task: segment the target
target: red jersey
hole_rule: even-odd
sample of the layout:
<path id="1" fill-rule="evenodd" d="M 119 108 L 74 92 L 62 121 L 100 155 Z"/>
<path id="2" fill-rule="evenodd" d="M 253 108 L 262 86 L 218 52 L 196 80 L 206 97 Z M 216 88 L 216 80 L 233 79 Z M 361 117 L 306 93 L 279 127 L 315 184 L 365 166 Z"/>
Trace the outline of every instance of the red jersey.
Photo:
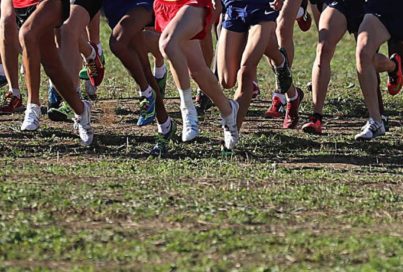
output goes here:
<path id="1" fill-rule="evenodd" d="M 13 0 L 13 4 L 14 8 L 24 8 L 34 5 L 35 5 L 41 0 Z"/>

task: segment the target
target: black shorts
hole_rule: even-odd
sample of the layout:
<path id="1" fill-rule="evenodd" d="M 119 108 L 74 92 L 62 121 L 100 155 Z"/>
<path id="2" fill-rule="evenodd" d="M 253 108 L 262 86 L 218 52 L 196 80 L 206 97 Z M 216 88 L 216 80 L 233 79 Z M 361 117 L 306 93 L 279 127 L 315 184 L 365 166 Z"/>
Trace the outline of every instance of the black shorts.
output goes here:
<path id="1" fill-rule="evenodd" d="M 322 12 L 324 8 L 325 0 L 310 0 L 310 2 L 312 5 L 316 5 L 319 11 Z"/>
<path id="2" fill-rule="evenodd" d="M 60 26 L 69 18 L 70 14 L 70 1 L 68 0 L 61 0 L 62 4 L 62 22 Z"/>
<path id="3" fill-rule="evenodd" d="M 36 6 L 38 5 L 33 5 L 28 7 L 22 8 L 15 8 L 16 21 L 18 28 L 22 28 L 21 27 L 29 17 L 36 9 Z"/>
<path id="4" fill-rule="evenodd" d="M 325 3 L 328 7 L 337 9 L 340 12 L 346 17 L 347 23 L 347 30 L 351 33 L 357 33 L 360 25 L 362 21 L 365 14 L 365 0 L 326 0 Z"/>
<path id="5" fill-rule="evenodd" d="M 399 41 L 403 41 L 403 19 L 401 13 L 403 9 L 403 0 L 367 0 L 366 13 L 369 14 L 373 14 L 382 22 L 389 32 L 393 40 Z"/>
<path id="6" fill-rule="evenodd" d="M 91 20 L 95 15 L 96 15 L 101 8 L 103 3 L 103 1 L 101 0 L 70 0 L 70 3 L 76 5 L 78 5 L 86 9 L 89 14 Z"/>

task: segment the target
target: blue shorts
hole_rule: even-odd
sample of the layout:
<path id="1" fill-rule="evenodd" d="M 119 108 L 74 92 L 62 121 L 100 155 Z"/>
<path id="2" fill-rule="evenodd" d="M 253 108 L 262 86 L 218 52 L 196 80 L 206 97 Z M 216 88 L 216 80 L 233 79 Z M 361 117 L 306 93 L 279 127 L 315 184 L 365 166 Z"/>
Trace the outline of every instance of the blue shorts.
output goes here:
<path id="1" fill-rule="evenodd" d="M 365 0 L 326 0 L 325 2 L 330 8 L 334 8 L 340 12 L 344 15 L 347 21 L 347 30 L 351 33 L 357 33 L 360 25 L 362 21 L 365 14 L 365 10 L 364 8 L 365 4 Z"/>
<path id="2" fill-rule="evenodd" d="M 375 15 L 382 23 L 386 27 L 390 34 L 393 40 L 399 41 L 403 41 L 403 18 L 401 14 L 403 10 L 403 0 L 368 0 L 366 6 L 366 13 Z"/>
<path id="3" fill-rule="evenodd" d="M 153 10 L 153 4 L 154 0 L 129 0 L 131 1 L 125 0 L 103 0 L 103 6 L 106 18 L 108 19 L 109 26 L 113 29 L 115 27 L 125 14 L 137 8 L 144 8 L 151 11 Z"/>
<path id="4" fill-rule="evenodd" d="M 261 1 L 264 3 L 244 3 L 249 1 L 243 1 L 227 4 L 224 0 L 225 6 L 225 10 L 224 20 L 222 24 L 222 27 L 230 31 L 243 33 L 248 31 L 251 26 L 267 21 L 271 21 L 275 22 L 280 12 L 274 10 L 269 6 L 268 1 Z"/>

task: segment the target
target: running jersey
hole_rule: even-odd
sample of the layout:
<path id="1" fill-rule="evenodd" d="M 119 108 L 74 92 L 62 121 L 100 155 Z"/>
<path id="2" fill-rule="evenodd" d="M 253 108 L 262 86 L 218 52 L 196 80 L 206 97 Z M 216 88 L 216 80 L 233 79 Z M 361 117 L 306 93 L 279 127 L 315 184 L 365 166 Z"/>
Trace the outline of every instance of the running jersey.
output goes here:
<path id="1" fill-rule="evenodd" d="M 13 7 L 16 8 L 24 8 L 35 5 L 41 0 L 13 0 Z"/>

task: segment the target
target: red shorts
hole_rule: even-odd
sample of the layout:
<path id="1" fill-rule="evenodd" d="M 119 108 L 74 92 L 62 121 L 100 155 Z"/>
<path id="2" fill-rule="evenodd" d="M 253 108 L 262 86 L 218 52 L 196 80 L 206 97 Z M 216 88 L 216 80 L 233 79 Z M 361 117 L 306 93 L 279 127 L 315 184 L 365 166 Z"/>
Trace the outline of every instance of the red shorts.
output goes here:
<path id="1" fill-rule="evenodd" d="M 206 12 L 204 20 L 203 30 L 193 37 L 192 39 L 203 39 L 206 35 L 207 31 L 207 27 L 210 23 L 212 16 L 212 0 L 180 0 L 176 1 L 154 0 L 155 24 L 155 28 L 157 32 L 162 32 L 173 18 L 175 17 L 177 13 L 183 6 L 187 5 L 197 7 L 201 7 L 205 8 Z"/>

